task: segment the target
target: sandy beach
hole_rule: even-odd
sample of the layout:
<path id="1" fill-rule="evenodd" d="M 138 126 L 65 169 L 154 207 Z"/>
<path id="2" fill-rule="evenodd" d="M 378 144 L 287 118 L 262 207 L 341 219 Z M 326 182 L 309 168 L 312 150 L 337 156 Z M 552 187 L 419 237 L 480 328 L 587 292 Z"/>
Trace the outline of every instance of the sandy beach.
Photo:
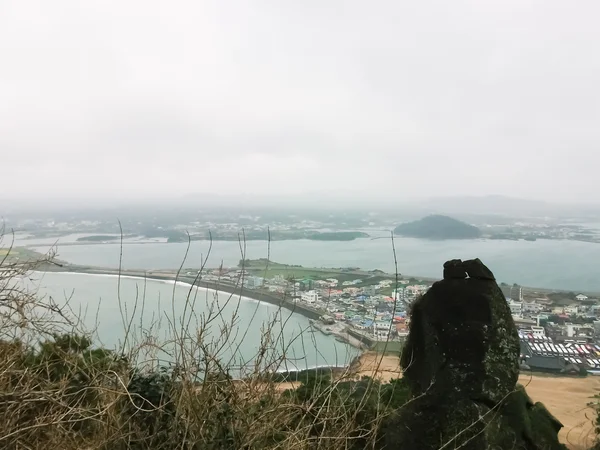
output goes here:
<path id="1" fill-rule="evenodd" d="M 584 450 L 590 448 L 595 439 L 594 427 L 595 413 L 587 404 L 592 401 L 595 394 L 600 393 L 600 377 L 594 376 L 589 376 L 585 378 L 578 378 L 538 375 L 522 373 L 518 381 L 525 386 L 530 397 L 535 401 L 542 402 L 554 416 L 558 418 L 564 426 L 559 435 L 561 442 L 565 443 L 572 450 Z"/>

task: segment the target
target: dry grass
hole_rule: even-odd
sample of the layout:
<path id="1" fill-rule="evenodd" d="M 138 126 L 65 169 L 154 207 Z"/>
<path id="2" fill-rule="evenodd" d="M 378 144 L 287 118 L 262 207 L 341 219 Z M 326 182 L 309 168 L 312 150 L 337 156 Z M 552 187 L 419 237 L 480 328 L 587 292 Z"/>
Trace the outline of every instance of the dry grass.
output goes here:
<path id="1" fill-rule="evenodd" d="M 384 383 L 401 376 L 399 358 L 366 352 L 346 370 L 339 371 L 331 380 L 321 377 L 281 383 L 273 371 L 284 365 L 285 346 L 273 323 L 265 324 L 260 348 L 243 369 L 244 379 L 233 380 L 228 362 L 215 357 L 231 342 L 236 316 L 223 318 L 223 305 L 215 304 L 208 312 L 197 309 L 194 290 L 190 288 L 183 317 L 173 315 L 167 319 L 170 340 L 158 341 L 159 328 L 151 326 L 140 336 L 132 332 L 133 310 L 144 310 L 144 298 L 136 299 L 129 308 L 121 307 L 124 340 L 121 349 L 111 352 L 95 347 L 93 342 L 94 330 L 85 329 L 78 317 L 69 307 L 68 299 L 57 303 L 52 299 L 41 299 L 22 282 L 38 265 L 52 263 L 52 253 L 42 261 L 11 261 L 9 245 L 0 260 L 0 448 L 19 450 L 50 448 L 69 450 L 82 449 L 151 449 L 155 450 L 196 449 L 322 449 L 326 450 L 375 448 L 379 425 L 402 404 L 381 401 Z M 534 376 L 521 378 L 534 400 L 543 402 L 566 426 L 560 438 L 575 445 L 590 443 L 593 437 L 587 424 L 594 417 L 585 406 L 600 386 L 596 379 L 564 379 Z M 162 367 L 157 355 L 165 351 L 173 357 L 170 367 Z M 348 386 L 347 381 L 362 379 L 361 391 Z M 214 326 L 219 326 L 219 333 L 209 333 Z M 230 297 L 229 302 L 241 301 Z"/>
<path id="2" fill-rule="evenodd" d="M 137 299 L 126 308 L 119 294 L 124 340 L 120 350 L 109 351 L 93 346 L 94 330 L 85 329 L 66 299 L 57 303 L 51 298 L 38 298 L 35 292 L 29 292 L 25 281 L 31 271 L 53 259 L 51 254 L 43 261 L 9 262 L 9 246 L 0 269 L 0 449 L 35 449 L 53 447 L 67 450 L 84 449 L 151 449 L 156 450 L 195 449 L 344 449 L 372 447 L 379 422 L 387 414 L 384 409 L 366 419 L 360 416 L 371 395 L 377 395 L 377 383 L 368 383 L 366 391 L 358 398 L 351 392 L 337 389 L 345 375 L 328 382 L 327 377 L 304 381 L 302 390 L 295 382 L 285 385 L 274 381 L 274 370 L 283 366 L 286 349 L 273 323 L 264 324 L 262 341 L 258 351 L 241 370 L 244 374 L 243 380 L 234 380 L 230 375 L 229 361 L 217 358 L 223 348 L 231 344 L 236 316 L 223 318 L 224 306 L 216 303 L 207 311 L 196 307 L 195 290 L 190 289 L 183 316 L 169 317 L 167 323 L 169 340 L 158 341 L 159 329 L 151 326 L 141 335 L 134 335 L 133 312 L 144 308 L 144 298 Z M 156 355 L 163 351 L 171 356 L 170 367 L 162 367 Z M 219 333 L 209 333 L 210 328 L 218 327 Z M 284 394 L 282 387 L 295 388 Z M 231 296 L 227 302 L 242 301 Z"/>

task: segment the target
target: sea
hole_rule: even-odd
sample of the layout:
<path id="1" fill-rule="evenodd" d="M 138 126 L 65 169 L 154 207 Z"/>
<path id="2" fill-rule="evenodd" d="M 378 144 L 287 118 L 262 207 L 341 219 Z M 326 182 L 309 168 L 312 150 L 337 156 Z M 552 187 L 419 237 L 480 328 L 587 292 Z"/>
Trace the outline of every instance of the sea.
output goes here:
<path id="1" fill-rule="evenodd" d="M 56 239 L 28 240 L 17 237 L 15 245 L 28 245 L 43 253 L 55 244 L 60 259 L 76 264 L 116 268 L 120 266 L 126 269 L 151 269 L 198 268 L 204 264 L 208 267 L 227 266 L 236 266 L 241 258 L 267 258 L 278 263 L 297 264 L 307 267 L 358 267 L 368 270 L 378 269 L 388 272 L 397 272 L 404 275 L 437 278 L 441 277 L 443 263 L 450 259 L 461 259 L 480 258 L 492 271 L 499 282 L 514 283 L 530 287 L 588 292 L 600 292 L 600 244 L 565 240 L 512 241 L 508 240 L 459 240 L 433 241 L 409 238 L 398 238 L 358 239 L 346 242 L 298 240 L 268 242 L 262 241 L 249 241 L 243 244 L 229 241 L 196 241 L 189 243 L 146 242 L 129 240 L 124 243 L 122 251 L 119 243 L 101 244 L 71 245 L 76 239 L 77 235 Z"/>
<path id="2" fill-rule="evenodd" d="M 548 289 L 559 289 L 577 292 L 600 292 L 600 244 L 561 240 L 515 241 L 488 240 L 434 241 L 406 238 L 359 239 L 348 242 L 329 242 L 305 240 L 265 242 L 251 241 L 242 244 L 228 241 L 180 243 L 152 242 L 126 239 L 122 247 L 118 243 L 73 245 L 79 235 L 54 239 L 25 239 L 18 235 L 14 245 L 25 245 L 44 253 L 54 246 L 58 258 L 74 264 L 117 268 L 146 270 L 227 266 L 236 266 L 241 258 L 268 258 L 273 261 L 310 267 L 358 267 L 368 270 L 378 269 L 410 276 L 440 278 L 445 260 L 479 258 L 494 272 L 498 281 Z M 216 341 L 226 331 L 231 341 L 219 346 L 220 357 L 235 366 L 252 365 L 265 338 L 266 328 L 279 337 L 279 342 L 269 344 L 272 354 L 282 358 L 285 363 L 276 370 L 298 370 L 325 365 L 338 366 L 344 365 L 357 355 L 357 350 L 320 333 L 310 333 L 308 319 L 300 315 L 243 297 L 232 298 L 227 294 L 165 282 L 105 276 L 58 273 L 37 274 L 36 287 L 40 294 L 67 302 L 85 316 L 85 326 L 96 329 L 98 341 L 110 348 L 121 347 L 129 322 L 137 337 L 158 332 L 163 341 L 171 340 L 177 325 L 188 324 L 193 329 L 210 328 L 207 336 Z M 219 310 L 219 317 L 206 323 L 205 314 Z M 190 296 L 194 299 L 194 313 L 189 312 Z"/>
<path id="3" fill-rule="evenodd" d="M 77 325 L 73 329 L 91 335 L 96 346 L 127 353 L 139 353 L 137 361 L 151 362 L 153 366 L 167 366 L 175 363 L 182 347 L 186 347 L 186 358 L 200 364 L 208 357 L 215 358 L 235 376 L 251 373 L 256 369 L 274 371 L 292 371 L 325 366 L 346 367 L 358 354 L 358 350 L 318 331 L 312 331 L 308 319 L 289 310 L 248 298 L 196 287 L 183 283 L 107 275 L 47 272 L 33 272 L 25 283 L 28 289 L 35 291 L 42 302 L 59 305 L 64 315 Z"/>

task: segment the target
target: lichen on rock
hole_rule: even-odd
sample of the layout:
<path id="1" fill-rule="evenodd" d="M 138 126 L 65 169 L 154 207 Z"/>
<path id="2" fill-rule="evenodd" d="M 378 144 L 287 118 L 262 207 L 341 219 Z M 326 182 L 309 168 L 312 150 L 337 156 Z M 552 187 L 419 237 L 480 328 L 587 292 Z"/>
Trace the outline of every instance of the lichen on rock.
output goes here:
<path id="1" fill-rule="evenodd" d="M 534 404 L 526 394 L 524 388 L 518 386 L 520 344 L 516 327 L 506 300 L 491 271 L 478 259 L 468 261 L 452 260 L 444 263 L 444 279 L 435 283 L 425 294 L 414 303 L 411 314 L 410 330 L 401 359 L 404 375 L 414 398 L 384 425 L 385 447 L 391 449 L 417 448 L 422 449 L 456 448 L 471 449 L 503 448 L 537 450 L 565 449 L 558 441 L 557 434 L 562 426 L 541 404 Z"/>

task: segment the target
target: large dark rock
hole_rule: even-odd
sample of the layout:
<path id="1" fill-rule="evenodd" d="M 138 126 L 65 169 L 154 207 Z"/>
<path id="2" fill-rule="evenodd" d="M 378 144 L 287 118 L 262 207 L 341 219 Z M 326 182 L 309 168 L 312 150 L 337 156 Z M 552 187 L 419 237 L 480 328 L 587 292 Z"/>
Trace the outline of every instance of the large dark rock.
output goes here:
<path id="1" fill-rule="evenodd" d="M 404 375 L 414 399 L 403 407 L 389 420 L 384 428 L 385 447 L 389 449 L 501 449 L 553 450 L 566 448 L 558 442 L 557 434 L 562 425 L 540 404 L 533 404 L 522 387 L 517 387 L 520 347 L 518 334 L 505 298 L 492 273 L 479 259 L 467 261 L 453 260 L 444 264 L 444 279 L 435 283 L 426 294 L 415 302 L 411 314 L 410 332 L 401 359 Z"/>

